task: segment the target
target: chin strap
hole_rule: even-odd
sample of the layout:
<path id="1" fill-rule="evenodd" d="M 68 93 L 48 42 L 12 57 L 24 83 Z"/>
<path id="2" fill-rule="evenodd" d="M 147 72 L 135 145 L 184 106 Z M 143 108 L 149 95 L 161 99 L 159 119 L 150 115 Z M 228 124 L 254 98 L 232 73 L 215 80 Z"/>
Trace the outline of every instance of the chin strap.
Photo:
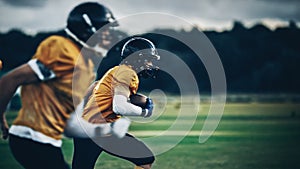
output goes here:
<path id="1" fill-rule="evenodd" d="M 90 46 L 81 40 L 67 28 L 65 28 L 64 31 L 72 38 L 81 45 L 85 48 L 90 50 L 94 52 L 98 55 L 100 54 L 101 57 L 106 57 L 106 55 L 108 51 L 109 50 L 107 50 L 103 48 L 98 45 L 97 45 L 93 47 Z"/>

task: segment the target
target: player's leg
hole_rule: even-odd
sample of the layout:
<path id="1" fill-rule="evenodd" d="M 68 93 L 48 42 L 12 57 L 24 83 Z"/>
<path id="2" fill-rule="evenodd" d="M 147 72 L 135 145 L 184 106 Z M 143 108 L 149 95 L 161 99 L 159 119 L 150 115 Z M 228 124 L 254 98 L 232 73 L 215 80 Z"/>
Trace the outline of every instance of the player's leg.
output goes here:
<path id="1" fill-rule="evenodd" d="M 102 147 L 104 151 L 110 154 L 121 158 L 129 161 L 133 163 L 137 166 L 139 166 L 145 169 L 150 169 L 152 164 L 155 160 L 154 155 L 150 149 L 141 141 L 131 135 L 127 134 L 124 138 L 120 139 L 116 137 L 112 136 L 108 138 L 102 139 L 97 140 L 97 144 L 98 142 Z"/>
<path id="2" fill-rule="evenodd" d="M 34 163 L 32 163 L 30 157 L 31 159 L 31 153 L 32 155 L 34 150 L 30 151 L 28 150 L 32 149 L 31 145 L 27 139 L 21 140 L 22 139 L 13 135 L 9 135 L 9 143 L 10 149 L 14 157 L 23 167 L 27 169 L 28 168 L 34 168 Z"/>
<path id="3" fill-rule="evenodd" d="M 102 149 L 90 139 L 88 138 L 84 139 L 80 138 L 75 138 L 73 139 L 74 143 L 74 150 L 72 164 L 72 169 L 93 169 L 98 157 L 102 151 Z"/>
<path id="4" fill-rule="evenodd" d="M 9 143 L 11 151 L 15 158 L 24 168 L 29 169 L 41 169 L 39 168 L 48 169 L 69 169 L 68 165 L 65 161 L 61 150 L 59 147 L 55 147 L 49 144 L 45 144 L 30 140 L 31 139 L 22 138 L 17 136 L 11 135 L 9 137 Z"/>

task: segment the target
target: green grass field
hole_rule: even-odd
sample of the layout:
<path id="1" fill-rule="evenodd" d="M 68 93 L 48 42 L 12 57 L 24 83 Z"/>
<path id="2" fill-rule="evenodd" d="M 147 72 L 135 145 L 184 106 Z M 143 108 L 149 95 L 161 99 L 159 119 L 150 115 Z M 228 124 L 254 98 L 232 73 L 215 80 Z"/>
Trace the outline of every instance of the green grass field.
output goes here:
<path id="1" fill-rule="evenodd" d="M 283 104 L 266 104 L 253 103 L 251 104 L 226 104 L 224 114 L 218 127 L 214 134 L 209 140 L 202 144 L 198 143 L 199 136 L 198 136 L 205 120 L 208 111 L 209 105 L 205 104 L 201 105 L 202 109 L 198 116 L 195 124 L 193 125 L 192 132 L 173 148 L 166 152 L 158 155 L 153 166 L 154 169 L 181 169 L 185 168 L 192 169 L 285 169 L 300 169 L 300 105 L 287 103 Z M 152 133 L 148 131 L 167 130 L 176 118 L 177 114 L 173 113 L 178 111 L 178 107 L 176 102 L 170 102 L 167 106 L 163 114 L 156 120 L 150 123 L 133 123 L 130 129 L 132 133 L 136 133 L 138 137 L 151 137 L 145 136 L 138 135 L 144 132 Z M 126 169 L 132 169 L 133 165 L 128 162 L 108 155 L 103 153 L 97 161 L 96 168 L 100 168 L 107 169 L 111 168 Z M 13 158 L 10 152 L 6 141 L 0 140 L 0 169 L 17 169 L 21 168 Z M 66 160 L 71 164 L 72 152 L 72 140 L 68 139 L 64 139 L 63 149 Z M 16 113 L 13 112 L 6 114 L 10 122 Z"/>

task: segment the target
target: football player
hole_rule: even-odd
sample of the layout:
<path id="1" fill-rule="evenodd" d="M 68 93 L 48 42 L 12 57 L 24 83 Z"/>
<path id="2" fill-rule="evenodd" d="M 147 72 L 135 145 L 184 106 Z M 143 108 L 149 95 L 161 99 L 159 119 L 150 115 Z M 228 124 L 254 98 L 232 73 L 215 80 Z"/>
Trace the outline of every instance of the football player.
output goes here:
<path id="1" fill-rule="evenodd" d="M 75 7 L 68 16 L 65 36 L 59 35 L 54 35 L 47 38 L 40 43 L 34 55 L 30 61 L 14 69 L 5 75 L 0 80 L 0 88 L 1 92 L 0 99 L 0 121 L 2 136 L 5 140 L 9 135 L 9 143 L 12 153 L 17 161 L 26 169 L 35 169 L 39 168 L 48 169 L 64 169 L 69 167 L 65 162 L 61 149 L 62 141 L 61 139 L 66 122 L 74 108 L 73 99 L 78 103 L 83 97 L 88 87 L 93 80 L 95 76 L 93 72 L 94 67 L 90 58 L 85 56 L 80 52 L 82 48 L 88 50 L 92 55 L 96 54 L 100 56 L 105 56 L 105 48 L 109 43 L 109 34 L 108 30 L 99 33 L 100 40 L 89 43 L 88 40 L 98 29 L 107 24 L 111 23 L 110 26 L 114 26 L 115 20 L 110 10 L 104 6 L 95 2 L 86 2 Z M 22 106 L 18 114 L 11 127 L 8 126 L 4 113 L 8 103 L 19 86 L 22 86 L 21 91 L 21 96 Z M 76 92 L 72 91 L 72 83 L 73 75 L 80 79 Z M 76 72 L 74 69 L 77 63 Z"/>
<path id="2" fill-rule="evenodd" d="M 119 124 L 117 122 L 127 116 L 151 117 L 153 110 L 153 104 L 152 99 L 148 98 L 144 109 L 128 102 L 130 95 L 134 94 L 137 92 L 139 84 L 139 77 L 143 77 L 146 78 L 155 76 L 158 69 L 155 64 L 160 58 L 154 45 L 150 40 L 142 37 L 135 36 L 126 41 L 121 51 L 121 64 L 112 68 L 98 81 L 94 85 L 84 107 L 82 118 L 90 123 L 97 124 L 111 124 L 112 128 Z M 154 156 L 150 149 L 142 142 L 130 134 L 126 133 L 124 137 L 120 138 L 113 135 L 91 139 L 87 138 L 74 138 L 74 151 L 72 167 L 74 169 L 93 169 L 96 161 L 98 157 L 103 151 L 131 162 L 135 164 L 137 168 L 149 169 L 154 161 Z M 127 126 L 118 125 L 120 130 L 126 130 Z"/>

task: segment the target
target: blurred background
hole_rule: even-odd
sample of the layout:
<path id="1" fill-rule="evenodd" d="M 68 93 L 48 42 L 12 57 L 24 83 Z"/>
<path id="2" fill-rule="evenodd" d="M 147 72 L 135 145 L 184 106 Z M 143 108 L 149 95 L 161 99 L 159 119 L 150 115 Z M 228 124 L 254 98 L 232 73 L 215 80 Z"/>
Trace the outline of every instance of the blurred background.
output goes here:
<path id="1" fill-rule="evenodd" d="M 225 71 L 228 93 L 228 101 L 240 100 L 245 101 L 252 101 L 257 99 L 255 94 L 262 94 L 266 95 L 261 100 L 268 98 L 274 101 L 287 101 L 299 102 L 300 98 L 296 95 L 300 92 L 300 79 L 298 75 L 300 63 L 300 11 L 300 1 L 290 0 L 285 1 L 275 0 L 248 0 L 244 1 L 234 0 L 204 0 L 182 1 L 178 0 L 166 1 L 141 1 L 137 0 L 125 1 L 109 0 L 111 1 L 97 1 L 109 7 L 113 12 L 116 18 L 121 18 L 142 12 L 159 12 L 177 16 L 187 21 L 191 25 L 184 25 L 176 24 L 176 27 L 153 27 L 149 32 L 181 35 L 197 43 L 197 34 L 201 31 L 207 36 L 220 56 Z M 37 46 L 43 39 L 52 34 L 60 34 L 65 26 L 68 12 L 83 0 L 71 0 L 67 1 L 49 0 L 36 1 L 32 0 L 0 0 L 0 58 L 3 62 L 2 74 L 29 60 L 35 52 Z M 176 54 L 188 65 L 193 72 L 199 85 L 199 91 L 210 93 L 210 83 L 206 71 L 198 57 L 190 50 L 178 41 L 173 39 L 152 34 L 147 37 L 154 41 L 158 48 L 166 50 Z M 162 88 L 165 92 L 178 94 L 178 88 L 167 74 L 162 72 L 157 81 L 148 81 L 141 89 Z M 133 25 L 127 30 L 117 31 L 115 37 L 125 37 L 136 30 L 143 30 L 143 24 Z M 98 71 L 100 75 L 115 63 L 112 57 Z M 245 95 L 237 98 L 236 94 L 252 94 L 252 98 L 245 98 Z M 158 80 L 163 82 L 161 88 L 157 84 Z M 116 54 L 112 52 L 112 56 Z"/>
<path id="2" fill-rule="evenodd" d="M 299 76 L 300 60 L 300 1 L 296 0 L 193 0 L 186 1 L 178 0 L 108 0 L 98 0 L 103 4 L 110 8 L 118 20 L 141 12 L 154 12 L 163 13 L 179 17 L 190 23 L 183 25 L 174 23 L 160 27 L 144 27 L 144 24 L 136 24 L 127 29 L 117 30 L 113 36 L 117 39 L 124 38 L 138 30 L 143 30 L 151 33 L 143 35 L 155 42 L 157 47 L 175 54 L 179 57 L 189 66 L 197 82 L 201 96 L 201 104 L 202 108 L 190 133 L 181 143 L 168 152 L 158 156 L 153 168 L 211 168 L 231 169 L 236 168 L 263 169 L 267 168 L 280 169 L 300 168 L 299 158 L 300 154 L 300 80 Z M 70 0 L 66 1 L 52 0 L 0 0 L 0 58 L 3 62 L 3 69 L 0 73 L 1 76 L 16 67 L 28 61 L 35 52 L 36 48 L 41 41 L 52 34 L 61 34 L 66 24 L 67 15 L 71 9 L 84 0 Z M 201 31 L 205 34 L 217 51 L 224 68 L 227 87 L 227 98 L 224 113 L 217 129 L 209 140 L 203 144 L 199 144 L 198 137 L 210 107 L 211 86 L 207 72 L 199 57 L 187 46 L 181 42 L 164 34 L 180 36 L 201 44 L 197 38 Z M 151 136 L 168 129 L 176 119 L 182 103 L 179 97 L 180 91 L 173 78 L 166 72 L 161 71 L 155 80 L 141 81 L 140 89 L 144 92 L 148 92 L 154 89 L 160 89 L 165 92 L 168 97 L 168 104 L 161 109 L 165 110 L 158 119 L 151 123 L 133 123 L 131 131 L 140 137 Z M 107 58 L 102 61 L 98 71 L 98 78 L 110 67 L 118 64 L 117 59 L 120 46 L 115 45 L 109 53 Z M 128 163 L 103 155 L 104 160 L 100 160 L 96 165 L 100 168 L 133 168 Z M 0 141 L 0 153 L 6 155 L 0 163 L 0 168 L 19 168 L 10 154 L 6 142 Z M 10 103 L 11 113 L 7 118 L 11 122 L 20 106 L 19 96 L 17 94 Z M 72 141 L 66 139 L 63 147 L 69 164 L 71 163 L 72 151 Z"/>

